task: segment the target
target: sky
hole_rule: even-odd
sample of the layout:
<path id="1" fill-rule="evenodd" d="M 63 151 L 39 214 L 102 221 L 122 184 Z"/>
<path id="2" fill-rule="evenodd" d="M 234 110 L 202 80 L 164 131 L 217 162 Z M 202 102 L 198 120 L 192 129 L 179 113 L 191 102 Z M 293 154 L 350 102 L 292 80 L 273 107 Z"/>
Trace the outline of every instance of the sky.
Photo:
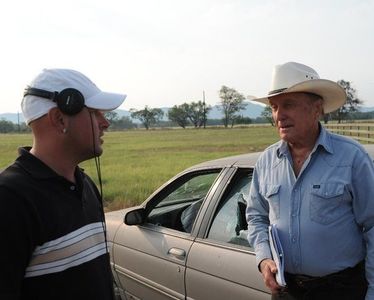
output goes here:
<path id="1" fill-rule="evenodd" d="M 273 0 L 104 0 L 66 0 L 62 1 L 44 0 L 12 0 L 3 5 L 0 11 L 0 31 L 1 35 L 0 58 L 0 85 L 2 96 L 0 100 L 0 113 L 20 112 L 20 103 L 24 89 L 43 68 L 68 68 L 77 70 L 88 76 L 101 90 L 127 94 L 127 99 L 119 109 L 143 109 L 146 105 L 152 108 L 169 107 L 187 102 L 202 100 L 204 91 L 206 102 L 211 105 L 220 104 L 219 93 L 222 84 L 234 89 L 246 96 L 264 97 L 270 89 L 273 65 L 293 61 L 309 65 L 317 71 L 321 78 L 337 81 L 341 79 L 351 82 L 365 106 L 374 106 L 374 0 Z"/>

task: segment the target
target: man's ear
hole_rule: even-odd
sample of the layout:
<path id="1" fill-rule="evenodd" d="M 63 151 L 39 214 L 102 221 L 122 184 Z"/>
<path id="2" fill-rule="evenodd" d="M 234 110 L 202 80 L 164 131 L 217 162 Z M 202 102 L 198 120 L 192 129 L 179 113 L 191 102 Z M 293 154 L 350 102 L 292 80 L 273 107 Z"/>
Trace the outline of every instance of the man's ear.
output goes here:
<path id="1" fill-rule="evenodd" d="M 48 116 L 49 120 L 53 127 L 54 127 L 60 132 L 64 132 L 65 129 L 66 131 L 67 125 L 67 116 L 62 113 L 57 107 L 53 107 L 55 108 L 50 109 L 48 113 Z"/>
<path id="2" fill-rule="evenodd" d="M 323 117 L 324 112 L 323 105 L 323 100 L 321 99 L 317 100 L 319 101 L 314 102 L 315 108 L 316 119 L 319 120 L 322 115 Z"/>

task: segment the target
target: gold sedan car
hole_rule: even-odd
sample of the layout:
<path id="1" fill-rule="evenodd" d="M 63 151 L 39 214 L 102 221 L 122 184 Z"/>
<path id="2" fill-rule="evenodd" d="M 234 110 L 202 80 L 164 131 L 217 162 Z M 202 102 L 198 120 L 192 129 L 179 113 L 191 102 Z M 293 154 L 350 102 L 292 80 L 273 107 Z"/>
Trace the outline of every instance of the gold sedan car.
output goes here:
<path id="1" fill-rule="evenodd" d="M 140 206 L 108 213 L 106 215 L 108 238 L 110 247 L 111 261 L 117 295 L 121 299 L 163 300 L 168 299 L 226 300 L 271 299 L 270 292 L 265 286 L 256 264 L 254 250 L 247 242 L 247 226 L 245 217 L 246 199 L 248 197 L 253 167 L 260 153 L 250 153 L 206 162 L 192 167 L 175 176 L 156 191 Z M 366 148 L 372 157 L 374 157 L 374 144 Z"/>

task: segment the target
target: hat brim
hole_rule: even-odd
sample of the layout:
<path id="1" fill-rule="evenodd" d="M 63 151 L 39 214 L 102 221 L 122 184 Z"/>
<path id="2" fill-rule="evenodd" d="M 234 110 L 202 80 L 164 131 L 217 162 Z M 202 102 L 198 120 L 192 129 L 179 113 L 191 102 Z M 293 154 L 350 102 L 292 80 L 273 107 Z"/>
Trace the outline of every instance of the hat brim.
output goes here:
<path id="1" fill-rule="evenodd" d="M 269 105 L 269 99 L 278 95 L 288 93 L 299 92 L 312 93 L 320 96 L 323 100 L 323 104 L 324 114 L 332 112 L 336 110 L 345 104 L 347 96 L 345 91 L 340 85 L 335 82 L 329 80 L 323 79 L 314 79 L 299 83 L 288 88 L 278 93 L 272 94 L 265 97 L 252 99 L 252 101 L 260 102 Z"/>
<path id="2" fill-rule="evenodd" d="M 93 96 L 88 99 L 85 99 L 85 105 L 90 108 L 96 109 L 104 111 L 109 111 L 114 110 L 120 106 L 124 101 L 126 99 L 126 95 L 125 94 L 121 94 L 111 93 L 101 91 L 101 92 Z"/>

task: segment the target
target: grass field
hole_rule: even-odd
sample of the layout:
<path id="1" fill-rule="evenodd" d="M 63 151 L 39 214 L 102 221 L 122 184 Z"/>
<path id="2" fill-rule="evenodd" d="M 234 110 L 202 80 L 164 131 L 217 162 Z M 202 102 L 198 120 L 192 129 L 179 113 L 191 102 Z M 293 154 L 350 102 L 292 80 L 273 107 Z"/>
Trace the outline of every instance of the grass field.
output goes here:
<path id="1" fill-rule="evenodd" d="M 148 130 L 135 130 L 120 132 L 107 132 L 104 137 L 104 153 L 101 159 L 101 167 L 103 186 L 103 192 L 107 210 L 113 210 L 141 203 L 148 196 L 158 187 L 175 174 L 192 165 L 207 160 L 232 155 L 258 151 L 278 140 L 278 136 L 275 129 L 269 126 L 257 127 L 252 127 L 224 129 L 220 128 L 198 129 L 190 129 Z M 32 139 L 31 134 L 20 135 L 16 134 L 2 134 L 1 138 L 0 151 L 0 169 L 11 163 L 17 155 L 17 148 L 22 145 L 31 145 Z M 90 160 L 81 164 L 88 174 L 97 182 L 96 170 L 94 161 Z"/>

